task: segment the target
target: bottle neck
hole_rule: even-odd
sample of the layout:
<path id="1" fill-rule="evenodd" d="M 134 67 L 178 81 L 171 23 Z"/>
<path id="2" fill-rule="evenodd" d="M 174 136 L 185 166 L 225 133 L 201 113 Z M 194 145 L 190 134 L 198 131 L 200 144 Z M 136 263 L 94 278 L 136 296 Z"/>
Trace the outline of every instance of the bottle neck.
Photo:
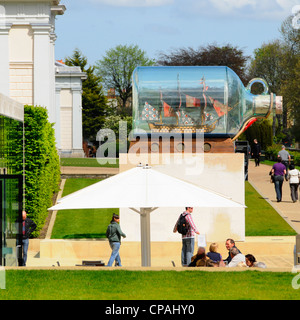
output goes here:
<path id="1" fill-rule="evenodd" d="M 275 94 L 271 93 L 270 95 L 255 95 L 253 98 L 253 116 L 259 118 L 267 118 L 273 109 L 274 111 L 275 109 Z"/>

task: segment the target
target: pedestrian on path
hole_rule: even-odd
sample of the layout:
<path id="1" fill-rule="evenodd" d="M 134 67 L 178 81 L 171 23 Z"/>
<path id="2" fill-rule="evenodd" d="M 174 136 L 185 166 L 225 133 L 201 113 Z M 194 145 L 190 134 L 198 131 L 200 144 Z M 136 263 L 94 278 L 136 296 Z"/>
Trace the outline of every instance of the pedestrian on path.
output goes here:
<path id="1" fill-rule="evenodd" d="M 260 162 L 261 151 L 261 147 L 257 140 L 258 139 L 254 139 L 254 143 L 252 147 L 251 154 L 253 159 L 254 157 L 255 161 L 255 166 L 259 166 Z"/>
<path id="2" fill-rule="evenodd" d="M 295 203 L 298 199 L 298 191 L 300 179 L 300 173 L 298 169 L 295 169 L 294 165 L 291 164 L 289 167 L 288 179 L 289 179 L 291 194 L 292 201 Z"/>
<path id="3" fill-rule="evenodd" d="M 282 200 L 282 187 L 284 179 L 284 175 L 286 174 L 286 168 L 284 164 L 282 164 L 282 160 L 280 156 L 279 158 L 278 156 L 277 163 L 274 164 L 271 171 L 274 176 L 274 183 L 277 201 L 277 202 L 281 202 Z"/>
<path id="4" fill-rule="evenodd" d="M 282 149 L 278 154 L 278 158 L 281 158 L 283 166 L 284 164 L 286 168 L 285 178 L 287 182 L 288 180 L 288 167 L 290 163 L 291 158 L 289 152 L 285 150 L 285 146 L 283 145 L 282 144 Z"/>
<path id="5" fill-rule="evenodd" d="M 110 246 L 112 250 L 111 256 L 108 262 L 107 266 L 111 267 L 114 261 L 115 261 L 115 266 L 122 266 L 121 263 L 121 259 L 119 253 L 121 242 L 121 237 L 126 237 L 126 236 L 122 231 L 119 225 L 119 221 L 120 221 L 119 215 L 115 214 L 113 214 L 113 216 L 109 226 L 108 227 L 106 233 L 106 237 L 108 238 Z"/>
<path id="6" fill-rule="evenodd" d="M 29 245 L 29 239 L 31 235 L 35 230 L 37 227 L 37 226 L 34 221 L 27 217 L 27 213 L 26 211 L 22 211 L 22 247 L 23 251 L 22 266 L 26 266 L 28 249 Z"/>

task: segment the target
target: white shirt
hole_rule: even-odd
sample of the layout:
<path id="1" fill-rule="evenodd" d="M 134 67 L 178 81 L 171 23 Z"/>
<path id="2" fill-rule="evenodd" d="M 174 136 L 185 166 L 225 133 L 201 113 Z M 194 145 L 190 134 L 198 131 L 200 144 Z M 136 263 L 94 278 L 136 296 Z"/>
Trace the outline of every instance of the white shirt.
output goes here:
<path id="1" fill-rule="evenodd" d="M 298 171 L 300 170 L 294 169 L 292 170 L 291 170 L 288 172 L 289 176 L 289 182 L 292 183 L 297 183 L 295 184 L 299 183 L 299 178 L 300 172 Z"/>
<path id="2" fill-rule="evenodd" d="M 232 260 L 230 262 L 227 266 L 228 267 L 237 267 L 240 262 L 242 262 L 246 263 L 245 258 L 246 257 L 242 254 L 240 253 L 238 254 L 232 258 Z"/>

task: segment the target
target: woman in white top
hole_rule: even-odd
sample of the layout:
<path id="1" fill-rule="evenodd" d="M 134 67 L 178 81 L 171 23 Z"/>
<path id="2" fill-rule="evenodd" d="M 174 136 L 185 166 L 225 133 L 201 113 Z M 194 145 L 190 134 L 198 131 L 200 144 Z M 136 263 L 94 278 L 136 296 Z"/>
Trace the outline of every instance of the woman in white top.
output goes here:
<path id="1" fill-rule="evenodd" d="M 300 173 L 298 169 L 295 169 L 294 165 L 291 164 L 289 167 L 288 179 L 290 184 L 291 194 L 292 201 L 295 203 L 298 199 L 298 192 Z"/>

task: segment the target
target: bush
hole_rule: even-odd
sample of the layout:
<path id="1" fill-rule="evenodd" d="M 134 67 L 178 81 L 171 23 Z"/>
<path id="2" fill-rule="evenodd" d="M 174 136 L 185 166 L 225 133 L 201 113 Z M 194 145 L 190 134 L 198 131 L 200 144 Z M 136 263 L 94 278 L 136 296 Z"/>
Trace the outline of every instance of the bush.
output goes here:
<path id="1" fill-rule="evenodd" d="M 274 144 L 274 145 L 267 147 L 266 152 L 265 150 L 266 158 L 269 160 L 277 161 L 278 153 L 281 149 L 282 144 Z M 295 165 L 300 166 L 300 152 L 295 151 L 291 151 L 287 149 L 287 150 L 293 159 L 294 166 Z"/>
<path id="2" fill-rule="evenodd" d="M 272 145 L 272 127 L 268 119 L 260 120 L 260 119 L 256 122 L 249 128 L 243 134 L 249 142 L 252 147 L 253 141 L 255 139 L 257 139 L 260 144 L 262 149 L 265 150 L 270 146 Z"/>
<path id="3" fill-rule="evenodd" d="M 48 213 L 47 209 L 52 205 L 53 194 L 59 190 L 60 172 L 59 157 L 56 149 L 53 125 L 48 122 L 47 110 L 42 107 L 24 106 L 24 113 L 25 141 L 25 209 L 29 217 L 37 224 L 37 228 L 32 236 L 38 236 L 40 231 L 43 227 Z M 23 172 L 23 164 L 21 160 L 15 161 L 15 171 L 20 174 Z M 15 148 L 14 153 L 19 154 L 23 150 L 21 145 Z M 17 132 L 16 135 L 19 135 L 18 139 L 22 140 L 21 132 Z"/>
<path id="4" fill-rule="evenodd" d="M 265 151 L 266 159 L 274 161 L 276 161 L 278 156 L 278 153 L 281 149 L 281 145 L 279 145 L 273 144 L 275 145 L 268 146 L 266 150 Z"/>

